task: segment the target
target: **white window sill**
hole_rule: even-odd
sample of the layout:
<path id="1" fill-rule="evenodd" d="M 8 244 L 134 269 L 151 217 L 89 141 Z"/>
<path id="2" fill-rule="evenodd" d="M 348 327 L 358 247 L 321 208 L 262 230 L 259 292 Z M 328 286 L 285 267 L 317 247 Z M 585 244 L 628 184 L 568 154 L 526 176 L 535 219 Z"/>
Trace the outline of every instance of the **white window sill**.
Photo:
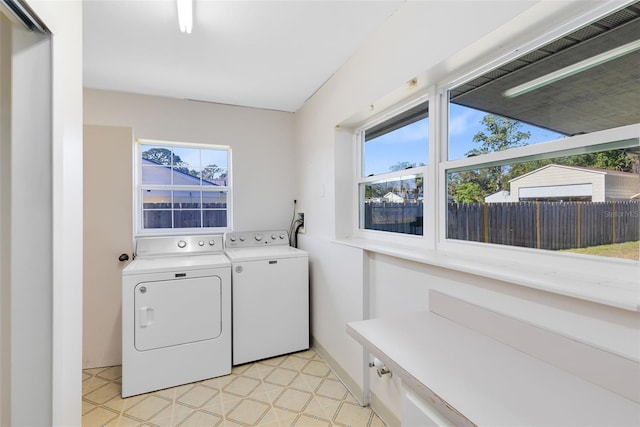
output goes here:
<path id="1" fill-rule="evenodd" d="M 358 248 L 368 251 L 402 259 L 524 286 L 631 311 L 640 312 L 640 262 L 617 260 L 608 261 L 598 257 L 585 257 L 577 262 L 573 258 L 571 263 L 567 263 L 564 256 L 553 257 L 545 254 L 544 263 L 536 259 L 537 254 L 530 254 L 528 262 L 489 256 L 465 255 L 440 250 L 436 251 L 360 238 L 337 239 L 336 243 Z M 576 264 L 584 264 L 584 268 L 576 268 Z M 521 247 L 513 250 L 521 252 Z"/>

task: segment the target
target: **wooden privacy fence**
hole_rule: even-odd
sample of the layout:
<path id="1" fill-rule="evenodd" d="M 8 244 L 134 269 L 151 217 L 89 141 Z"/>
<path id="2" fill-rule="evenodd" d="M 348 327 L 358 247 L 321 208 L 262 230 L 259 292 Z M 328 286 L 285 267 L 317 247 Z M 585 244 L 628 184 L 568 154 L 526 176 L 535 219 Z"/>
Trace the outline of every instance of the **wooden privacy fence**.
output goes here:
<path id="1" fill-rule="evenodd" d="M 402 203 L 374 202 L 365 204 L 364 217 L 365 229 L 373 230 L 388 231 L 407 234 L 423 234 L 423 203 Z"/>
<path id="2" fill-rule="evenodd" d="M 227 207 L 226 203 L 202 203 L 202 209 L 200 209 L 201 203 L 175 203 L 173 207 L 171 203 L 143 203 L 143 215 L 144 227 L 148 229 L 171 228 L 188 228 L 211 227 L 226 227 L 227 223 Z"/>
<path id="3" fill-rule="evenodd" d="M 610 202 L 530 202 L 504 203 L 448 203 L 447 238 L 554 250 L 586 247 L 640 240 L 640 201 L 614 201 Z"/>

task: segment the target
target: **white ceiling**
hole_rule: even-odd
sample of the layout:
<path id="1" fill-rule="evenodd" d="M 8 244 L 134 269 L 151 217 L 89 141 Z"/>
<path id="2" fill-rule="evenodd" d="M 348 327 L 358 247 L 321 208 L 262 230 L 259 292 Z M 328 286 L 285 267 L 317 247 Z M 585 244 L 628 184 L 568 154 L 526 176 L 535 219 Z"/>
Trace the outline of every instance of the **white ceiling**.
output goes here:
<path id="1" fill-rule="evenodd" d="M 336 1 L 291 0 L 287 1 L 230 1 L 194 0 L 194 22 L 192 34 L 179 32 L 175 0 L 84 0 L 84 87 L 195 100 L 294 112 L 348 60 L 376 29 L 403 3 L 399 0 L 381 1 L 346 0 Z"/>

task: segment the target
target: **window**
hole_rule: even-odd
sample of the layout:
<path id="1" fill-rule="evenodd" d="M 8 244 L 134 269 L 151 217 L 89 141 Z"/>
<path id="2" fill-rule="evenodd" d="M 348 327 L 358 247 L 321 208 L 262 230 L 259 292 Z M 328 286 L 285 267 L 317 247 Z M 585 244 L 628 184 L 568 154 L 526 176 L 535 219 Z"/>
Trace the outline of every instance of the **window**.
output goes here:
<path id="1" fill-rule="evenodd" d="M 230 227 L 230 153 L 230 147 L 186 144 L 141 140 L 136 144 L 137 172 L 137 229 L 140 234 L 165 234 L 177 231 L 183 233 L 207 231 L 224 231 Z"/>
<path id="2" fill-rule="evenodd" d="M 359 229 L 364 230 L 372 230 L 413 235 L 423 235 L 424 176 L 428 158 L 428 102 L 422 102 L 386 120 L 375 123 L 362 129 L 357 133 L 360 143 L 360 168 L 356 182 L 359 204 Z"/>
<path id="3" fill-rule="evenodd" d="M 448 132 L 448 160 L 442 166 L 446 198 L 446 238 L 451 239 L 638 259 L 640 204 L 640 147 L 638 135 L 640 87 L 637 83 L 639 77 L 640 23 L 635 6 L 629 6 L 468 81 L 454 86 L 448 92 L 449 127 Z"/>

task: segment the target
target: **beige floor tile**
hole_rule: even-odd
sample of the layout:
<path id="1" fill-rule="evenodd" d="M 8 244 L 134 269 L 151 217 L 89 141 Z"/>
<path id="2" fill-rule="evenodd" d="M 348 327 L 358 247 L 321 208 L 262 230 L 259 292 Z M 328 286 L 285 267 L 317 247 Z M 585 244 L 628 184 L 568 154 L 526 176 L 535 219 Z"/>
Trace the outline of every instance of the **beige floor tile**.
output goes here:
<path id="1" fill-rule="evenodd" d="M 92 368 L 84 369 L 83 372 L 85 372 L 90 375 L 93 376 L 99 372 L 105 369 L 104 367 L 100 367 L 96 368 Z"/>
<path id="2" fill-rule="evenodd" d="M 115 426 L 120 427 L 135 427 L 140 426 L 143 424 L 139 421 L 125 416 L 120 416 L 115 420 L 116 422 Z"/>
<path id="3" fill-rule="evenodd" d="M 385 423 L 374 413 L 371 422 L 370 427 L 386 427 Z"/>
<path id="4" fill-rule="evenodd" d="M 166 399 L 153 395 L 147 395 L 145 398 L 122 412 L 130 417 L 132 417 L 144 421 L 148 421 L 150 420 L 168 407 L 172 405 L 172 402 Z"/>
<path id="5" fill-rule="evenodd" d="M 295 413 L 285 410 L 280 409 L 276 407 L 273 407 L 273 412 L 275 415 L 279 425 L 284 426 L 288 426 L 300 415 Z"/>
<path id="6" fill-rule="evenodd" d="M 200 409 L 210 412 L 218 414 L 223 416 L 225 411 L 224 406 L 223 399 L 221 393 L 217 393 L 215 396 L 202 405 Z"/>
<path id="7" fill-rule="evenodd" d="M 83 400 L 82 403 L 82 415 L 84 415 L 90 411 L 99 406 Z"/>
<path id="8" fill-rule="evenodd" d="M 105 369 L 97 373 L 95 376 L 99 378 L 105 379 L 109 381 L 113 381 L 121 378 L 122 375 L 121 366 L 113 366 Z"/>
<path id="9" fill-rule="evenodd" d="M 132 405 L 133 401 L 129 402 L 125 399 L 121 398 L 120 394 L 119 394 L 115 396 L 110 400 L 102 405 L 102 406 L 110 409 L 117 412 L 122 412 L 125 408 Z M 128 406 L 127 405 L 127 403 L 131 403 Z M 141 400 L 141 398 L 138 399 Z"/>
<path id="10" fill-rule="evenodd" d="M 119 383 L 108 382 L 100 387 L 91 392 L 84 395 L 84 400 L 88 401 L 95 404 L 101 405 L 107 403 L 115 397 L 119 396 L 121 391 L 121 387 Z"/>
<path id="11" fill-rule="evenodd" d="M 176 425 L 182 426 L 205 427 L 215 427 L 224 425 L 224 420 L 217 415 L 213 414 L 200 410 L 192 412 L 186 419 Z"/>
<path id="12" fill-rule="evenodd" d="M 302 413 L 314 397 L 312 393 L 288 388 L 283 391 L 274 401 L 273 406 L 282 409 L 297 413 Z"/>
<path id="13" fill-rule="evenodd" d="M 82 393 L 83 397 L 108 383 L 109 381 L 92 376 L 89 380 L 83 381 L 82 386 Z"/>
<path id="14" fill-rule="evenodd" d="M 82 423 L 83 427 L 90 427 L 101 426 L 113 421 L 117 421 L 119 414 L 108 409 L 101 407 L 96 407 L 96 408 L 82 416 Z"/>
<path id="15" fill-rule="evenodd" d="M 261 360 L 259 363 L 266 365 L 275 367 L 279 366 L 285 361 L 287 356 L 285 355 L 286 356 L 281 356 L 268 359 Z"/>
<path id="16" fill-rule="evenodd" d="M 328 376 L 331 372 L 327 365 L 321 361 L 317 360 L 310 360 L 302 369 L 303 373 L 315 376 L 324 378 Z"/>
<path id="17" fill-rule="evenodd" d="M 178 403 L 175 403 L 172 407 L 173 411 L 172 416 L 172 425 L 178 425 L 194 412 L 197 411 L 192 408 Z M 222 418 L 223 416 L 222 412 L 208 410 L 208 408 L 201 408 L 206 412 L 214 413 Z"/>
<path id="18" fill-rule="evenodd" d="M 275 369 L 264 378 L 264 382 L 267 383 L 274 384 L 285 387 L 291 385 L 292 382 L 297 378 L 299 374 L 297 371 L 280 367 Z"/>
<path id="19" fill-rule="evenodd" d="M 237 376 L 228 384 L 222 387 L 222 391 L 242 397 L 246 397 L 256 390 L 261 383 L 261 381 L 256 379 L 239 376 Z"/>
<path id="20" fill-rule="evenodd" d="M 294 421 L 291 425 L 293 427 L 331 427 L 332 425 L 331 421 L 324 419 L 312 417 L 306 414 L 300 414 Z"/>
<path id="21" fill-rule="evenodd" d="M 253 426 L 266 427 L 315 427 L 319 426 L 384 427 L 384 423 L 368 408 L 362 408 L 315 351 L 310 350 L 234 367 L 232 374 L 122 399 L 121 395 L 121 366 L 83 370 L 83 426 L 89 427 L 112 426 L 174 427 L 180 425 L 190 426 L 243 427 Z"/>
<path id="22" fill-rule="evenodd" d="M 280 366 L 280 367 L 285 368 L 291 369 L 295 371 L 301 371 L 304 366 L 308 363 L 308 359 L 303 358 L 295 355 L 291 355 L 286 358 Z"/>
<path id="23" fill-rule="evenodd" d="M 332 398 L 338 400 L 344 400 L 349 394 L 346 388 L 343 384 L 336 380 L 328 379 L 324 379 L 320 384 L 315 390 L 316 394 L 320 396 Z"/>
<path id="24" fill-rule="evenodd" d="M 240 375 L 242 376 L 260 380 L 262 380 L 264 377 L 263 371 L 260 368 L 258 364 L 252 364 L 241 374 Z"/>
<path id="25" fill-rule="evenodd" d="M 303 351 L 294 353 L 295 357 L 300 357 L 306 359 L 313 359 L 317 357 L 319 357 L 316 352 L 312 349 L 308 349 Z"/>
<path id="26" fill-rule="evenodd" d="M 265 393 L 269 395 L 270 402 L 286 388 L 276 384 L 265 382 L 263 381 L 258 387 L 254 393 Z"/>
<path id="27" fill-rule="evenodd" d="M 175 401 L 177 402 L 196 409 L 201 407 L 216 396 L 219 392 L 219 390 L 210 388 L 199 384 L 194 385 L 188 390 L 179 396 L 176 396 Z"/>
<path id="28" fill-rule="evenodd" d="M 342 401 L 317 395 L 316 395 L 314 400 L 319 404 L 326 414 L 328 419 L 333 419 L 339 408 Z"/>
<path id="29" fill-rule="evenodd" d="M 305 414 L 316 417 L 321 418 L 328 419 L 332 419 L 333 415 L 337 410 L 339 403 L 336 403 L 335 408 L 333 406 L 327 405 L 322 401 L 320 397 L 314 395 L 310 402 L 307 405 L 304 411 Z"/>
<path id="30" fill-rule="evenodd" d="M 247 399 L 242 399 L 235 407 L 228 411 L 226 413 L 225 419 L 237 423 L 252 426 L 256 426 L 269 414 L 268 421 L 276 421 L 275 414 L 272 413 L 270 404 L 249 398 Z"/>
<path id="31" fill-rule="evenodd" d="M 371 408 L 363 407 L 347 402 L 342 402 L 338 410 L 333 419 L 334 423 L 341 426 L 360 426 L 365 427 L 369 425 L 372 414 Z"/>

